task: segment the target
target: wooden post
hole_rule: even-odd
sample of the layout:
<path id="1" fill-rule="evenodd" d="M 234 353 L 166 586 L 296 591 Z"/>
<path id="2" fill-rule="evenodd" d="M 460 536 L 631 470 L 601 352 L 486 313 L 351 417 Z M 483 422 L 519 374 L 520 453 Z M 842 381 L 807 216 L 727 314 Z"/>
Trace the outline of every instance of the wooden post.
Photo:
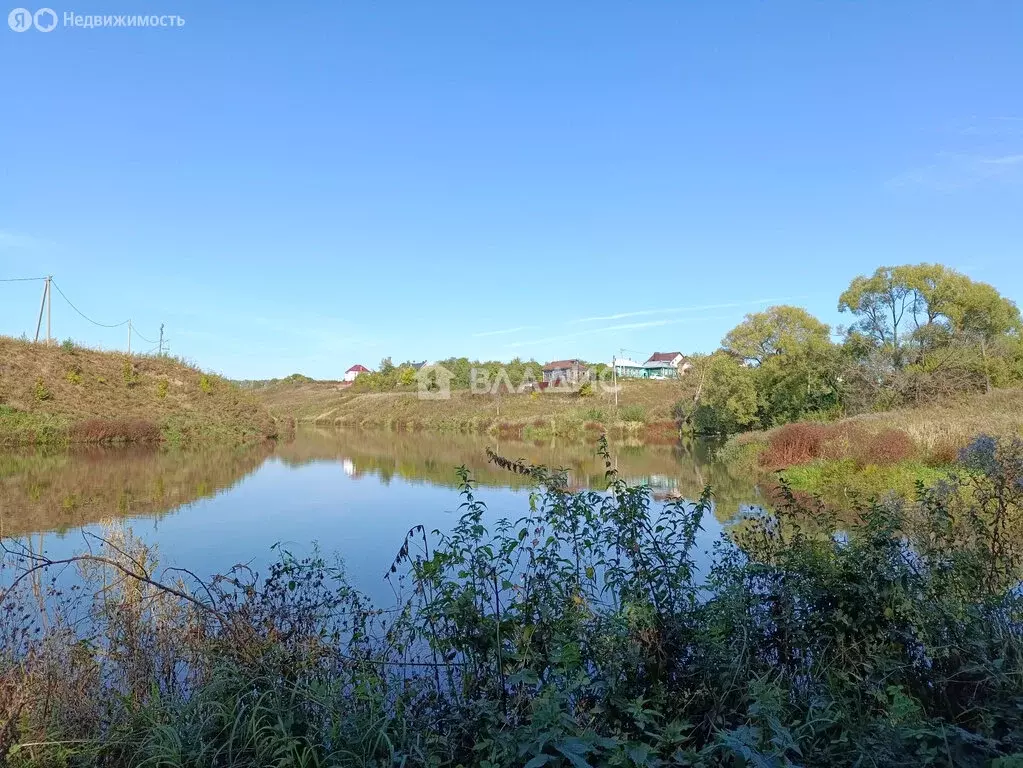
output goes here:
<path id="1" fill-rule="evenodd" d="M 34 339 L 34 343 L 38 343 L 41 329 L 43 315 L 46 305 L 48 291 L 49 281 L 48 278 L 44 284 L 44 289 L 41 301 L 40 309 L 37 322 L 37 327 Z"/>
<path id="2" fill-rule="evenodd" d="M 615 398 L 615 406 L 617 410 L 618 404 L 618 390 L 617 386 L 616 363 L 616 358 L 617 357 L 613 356 L 612 361 L 612 371 L 613 387 Z"/>
<path id="3" fill-rule="evenodd" d="M 52 305 L 52 294 L 51 289 L 52 275 L 48 276 L 47 275 L 45 291 L 47 311 L 47 344 L 52 345 L 51 323 Z"/>

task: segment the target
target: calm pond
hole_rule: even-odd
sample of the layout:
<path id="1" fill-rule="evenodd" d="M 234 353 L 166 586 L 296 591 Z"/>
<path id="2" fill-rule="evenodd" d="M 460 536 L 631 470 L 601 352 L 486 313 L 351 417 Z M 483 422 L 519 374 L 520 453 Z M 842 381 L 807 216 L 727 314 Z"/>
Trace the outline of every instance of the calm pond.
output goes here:
<path id="1" fill-rule="evenodd" d="M 500 441 L 485 437 L 303 429 L 292 442 L 272 447 L 225 450 L 183 451 L 90 448 L 57 453 L 38 450 L 0 453 L 0 537 L 21 539 L 57 558 L 85 549 L 89 533 L 105 536 L 123 528 L 155 547 L 161 565 L 186 568 L 204 577 L 243 562 L 259 568 L 275 556 L 270 547 L 278 542 L 297 554 L 310 552 L 315 543 L 324 553 L 340 555 L 354 584 L 378 601 L 391 594 L 382 579 L 409 528 L 417 524 L 446 531 L 456 522 L 460 501 L 455 468 L 465 464 L 478 484 L 477 496 L 488 505 L 488 519 L 517 518 L 527 510 L 528 480 L 487 463 L 487 446 L 504 456 L 567 470 L 571 488 L 603 488 L 604 467 L 593 446 L 569 443 L 536 444 Z M 659 501 L 675 495 L 696 499 L 706 484 L 713 485 L 716 498 L 714 513 L 703 520 L 706 549 L 728 521 L 761 500 L 760 488 L 712 458 L 712 446 L 696 442 L 683 446 L 609 446 L 620 475 L 631 483 L 649 485 Z"/>

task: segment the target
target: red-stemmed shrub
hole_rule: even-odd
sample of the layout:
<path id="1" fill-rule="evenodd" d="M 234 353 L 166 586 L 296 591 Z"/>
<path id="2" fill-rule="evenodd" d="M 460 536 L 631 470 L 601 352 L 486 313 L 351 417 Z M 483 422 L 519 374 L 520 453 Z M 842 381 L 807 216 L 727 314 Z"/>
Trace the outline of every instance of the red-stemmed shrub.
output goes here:
<path id="1" fill-rule="evenodd" d="M 773 469 L 778 469 L 797 464 L 807 463 L 822 457 L 828 436 L 828 430 L 825 425 L 808 423 L 794 423 L 783 426 L 771 435 L 766 451 L 762 455 L 760 461 L 763 466 Z"/>

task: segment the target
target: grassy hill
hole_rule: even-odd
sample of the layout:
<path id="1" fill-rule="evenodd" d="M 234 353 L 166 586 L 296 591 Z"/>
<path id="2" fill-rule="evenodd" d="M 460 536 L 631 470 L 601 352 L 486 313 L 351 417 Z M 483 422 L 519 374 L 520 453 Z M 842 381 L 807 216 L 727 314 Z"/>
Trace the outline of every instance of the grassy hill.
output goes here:
<path id="1" fill-rule="evenodd" d="M 129 356 L 122 353 L 103 352 L 71 345 L 47 346 L 0 336 L 0 445 L 56 443 L 145 442 L 193 443 L 206 442 L 249 442 L 276 436 L 278 426 L 261 401 L 224 379 L 169 357 Z"/>
<path id="2" fill-rule="evenodd" d="M 275 414 L 306 422 L 350 427 L 471 433 L 489 433 L 529 439 L 557 436 L 584 438 L 603 431 L 627 433 L 648 441 L 677 441 L 678 433 L 672 415 L 672 408 L 681 395 L 679 381 L 623 380 L 617 407 L 613 395 L 594 387 L 591 395 L 542 393 L 530 394 L 478 395 L 465 390 L 452 390 L 450 399 L 420 399 L 415 392 L 355 392 L 340 387 L 334 382 L 284 380 L 251 391 Z"/>

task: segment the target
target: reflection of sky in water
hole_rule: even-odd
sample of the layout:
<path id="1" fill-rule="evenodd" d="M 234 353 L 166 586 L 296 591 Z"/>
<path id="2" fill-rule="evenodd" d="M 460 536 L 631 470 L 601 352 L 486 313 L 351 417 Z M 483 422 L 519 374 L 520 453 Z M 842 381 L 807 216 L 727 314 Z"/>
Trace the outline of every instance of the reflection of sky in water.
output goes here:
<path id="1" fill-rule="evenodd" d="M 383 605 L 392 599 L 392 591 L 383 578 L 409 529 L 418 523 L 432 529 L 450 530 L 457 520 L 461 500 L 455 488 L 392 477 L 388 483 L 375 474 L 353 475 L 343 460 L 320 460 L 292 467 L 273 457 L 236 485 L 214 497 L 193 502 L 160 519 L 136 517 L 115 523 L 129 525 L 136 536 L 158 546 L 161 565 L 188 568 L 200 576 L 223 571 L 237 563 L 248 563 L 261 570 L 274 556 L 269 547 L 278 541 L 297 555 L 308 553 L 314 541 L 326 555 L 340 554 L 355 585 Z M 488 506 L 487 519 L 491 524 L 504 517 L 514 520 L 528 511 L 528 489 L 481 487 L 475 495 Z M 51 557 L 61 557 L 83 548 L 81 531 L 43 534 L 44 547 Z M 712 514 L 704 515 L 698 558 L 701 562 L 722 528 Z M 92 525 L 83 529 L 102 534 L 102 526 Z"/>

